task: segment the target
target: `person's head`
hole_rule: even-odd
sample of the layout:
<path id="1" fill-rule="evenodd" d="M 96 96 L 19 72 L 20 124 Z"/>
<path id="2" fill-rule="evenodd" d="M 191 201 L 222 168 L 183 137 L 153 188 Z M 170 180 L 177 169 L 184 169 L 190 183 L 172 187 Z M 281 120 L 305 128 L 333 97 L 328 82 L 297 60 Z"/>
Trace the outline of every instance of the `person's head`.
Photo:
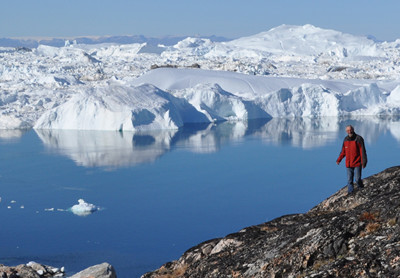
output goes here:
<path id="1" fill-rule="evenodd" d="M 349 126 L 346 126 L 346 130 L 347 134 L 351 137 L 355 134 L 354 129 L 355 128 L 351 125 L 347 125 Z"/>

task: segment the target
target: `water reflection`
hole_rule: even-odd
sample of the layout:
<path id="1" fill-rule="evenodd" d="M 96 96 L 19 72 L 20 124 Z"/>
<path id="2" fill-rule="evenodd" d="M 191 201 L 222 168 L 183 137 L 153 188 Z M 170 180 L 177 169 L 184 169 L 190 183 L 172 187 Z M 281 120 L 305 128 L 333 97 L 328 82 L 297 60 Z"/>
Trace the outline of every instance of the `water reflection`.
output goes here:
<path id="1" fill-rule="evenodd" d="M 375 143 L 381 135 L 389 132 L 396 140 L 400 142 L 400 117 L 395 116 L 389 117 L 372 117 L 361 116 L 359 117 L 345 118 L 329 117 L 317 118 L 273 119 L 262 128 L 254 133 L 267 142 L 275 143 L 280 145 L 287 144 L 306 149 L 324 146 L 333 141 L 343 139 L 345 135 L 345 127 L 350 124 L 354 126 L 356 133 L 361 134 L 367 143 Z"/>
<path id="2" fill-rule="evenodd" d="M 35 130 L 39 137 L 49 150 L 69 157 L 78 165 L 89 167 L 118 167 L 131 166 L 155 161 L 159 157 L 174 148 L 181 148 L 198 153 L 206 153 L 217 152 L 225 143 L 242 140 L 247 136 L 257 137 L 269 144 L 290 145 L 306 149 L 320 147 L 336 140 L 341 140 L 345 135 L 344 131 L 346 125 L 351 124 L 355 126 L 356 132 L 362 135 L 367 143 L 373 143 L 378 139 L 379 135 L 388 132 L 398 141 L 400 141 L 400 118 L 385 118 L 369 117 L 343 119 L 332 117 L 315 119 L 307 118 L 285 119 L 257 120 L 246 122 L 225 122 L 217 124 L 204 124 L 187 126 L 179 130 L 140 133 L 118 132 L 50 130 Z"/>
<path id="3" fill-rule="evenodd" d="M 23 136 L 27 131 L 28 130 L 11 129 L 13 130 L 4 130 L 0 129 L 0 139 L 7 140 L 14 140 L 19 138 Z"/>
<path id="4" fill-rule="evenodd" d="M 308 148 L 313 148 L 323 146 L 332 141 L 336 140 L 338 133 L 340 130 L 340 123 L 338 118 L 325 117 L 316 119 L 308 118 L 284 119 L 274 119 L 254 133 L 258 136 L 261 137 L 264 141 L 281 145 L 283 144 L 287 144 L 307 149 Z"/>
<path id="5" fill-rule="evenodd" d="M 170 149 L 172 139 L 177 131 L 166 131 L 149 134 L 138 134 L 104 131 L 87 131 L 65 130 L 35 130 L 39 137 L 48 149 L 57 153 L 68 156 L 79 166 L 92 167 L 119 167 L 151 162 L 156 159 Z"/>

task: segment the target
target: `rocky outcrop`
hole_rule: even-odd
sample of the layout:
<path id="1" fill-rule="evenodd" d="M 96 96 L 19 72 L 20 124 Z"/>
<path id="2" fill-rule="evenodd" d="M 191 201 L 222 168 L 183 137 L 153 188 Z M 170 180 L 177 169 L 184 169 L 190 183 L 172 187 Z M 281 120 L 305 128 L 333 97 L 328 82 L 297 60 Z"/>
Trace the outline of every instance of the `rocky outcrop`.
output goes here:
<path id="1" fill-rule="evenodd" d="M 306 213 L 283 216 L 266 223 L 246 228 L 238 232 L 225 237 L 207 241 L 188 250 L 176 261 L 167 263 L 157 270 L 143 275 L 142 278 L 159 277 L 400 277 L 400 165 L 364 179 L 365 188 L 356 191 L 349 196 L 345 187 Z"/>
<path id="2" fill-rule="evenodd" d="M 117 278 L 116 273 L 114 269 L 110 264 L 106 263 L 101 263 L 103 264 L 96 265 L 88 268 L 70 277 L 71 278 Z"/>
<path id="3" fill-rule="evenodd" d="M 65 277 L 65 272 L 64 267 L 58 268 L 53 267 L 36 263 L 37 262 L 30 262 L 27 264 L 23 264 L 13 267 L 5 266 L 0 264 L 0 278 L 40 278 L 61 277 Z M 114 269 L 110 264 L 106 263 L 102 263 L 88 268 L 70 277 L 71 278 L 117 278 L 116 273 Z"/>
<path id="4" fill-rule="evenodd" d="M 64 267 L 58 268 L 50 266 L 44 265 L 34 262 L 28 262 L 30 263 L 18 265 L 19 266 L 11 267 L 0 265 L 0 278 L 34 278 L 55 277 L 64 277 L 65 273 Z"/>

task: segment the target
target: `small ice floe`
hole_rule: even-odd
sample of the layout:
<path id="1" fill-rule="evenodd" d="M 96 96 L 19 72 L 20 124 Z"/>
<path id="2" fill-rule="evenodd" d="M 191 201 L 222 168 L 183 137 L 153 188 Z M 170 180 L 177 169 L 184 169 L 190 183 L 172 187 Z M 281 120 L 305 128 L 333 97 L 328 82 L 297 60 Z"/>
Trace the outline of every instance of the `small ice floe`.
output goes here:
<path id="1" fill-rule="evenodd" d="M 7 206 L 8 209 L 11 209 L 11 206 Z"/>
<path id="2" fill-rule="evenodd" d="M 54 208 L 46 208 L 43 210 L 48 211 L 54 211 Z"/>
<path id="3" fill-rule="evenodd" d="M 17 203 L 15 202 L 17 201 L 13 200 L 9 203 Z"/>
<path id="4" fill-rule="evenodd" d="M 24 205 L 21 205 L 20 208 L 23 209 L 25 208 Z"/>
<path id="5" fill-rule="evenodd" d="M 91 214 L 94 212 L 99 210 L 100 208 L 92 204 L 88 203 L 86 203 L 83 199 L 79 199 L 78 202 L 80 204 L 75 205 L 70 208 L 70 211 L 76 215 L 81 216 L 86 216 Z"/>

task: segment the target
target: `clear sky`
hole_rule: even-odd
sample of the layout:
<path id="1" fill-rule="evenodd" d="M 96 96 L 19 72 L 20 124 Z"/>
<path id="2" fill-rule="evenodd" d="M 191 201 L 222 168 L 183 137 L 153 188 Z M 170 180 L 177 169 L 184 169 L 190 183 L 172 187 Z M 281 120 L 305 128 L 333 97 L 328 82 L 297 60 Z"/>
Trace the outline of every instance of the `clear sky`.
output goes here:
<path id="1" fill-rule="evenodd" d="M 312 24 L 318 27 L 332 29 L 356 35 L 373 35 L 381 40 L 394 40 L 400 37 L 400 0 L 257 0 L 125 0 L 1 0 L 0 17 L 0 37 L 63 37 L 117 35 L 144 35 L 150 37 L 161 37 L 167 35 L 215 35 L 234 38 L 255 34 L 283 24 L 301 25 Z"/>

